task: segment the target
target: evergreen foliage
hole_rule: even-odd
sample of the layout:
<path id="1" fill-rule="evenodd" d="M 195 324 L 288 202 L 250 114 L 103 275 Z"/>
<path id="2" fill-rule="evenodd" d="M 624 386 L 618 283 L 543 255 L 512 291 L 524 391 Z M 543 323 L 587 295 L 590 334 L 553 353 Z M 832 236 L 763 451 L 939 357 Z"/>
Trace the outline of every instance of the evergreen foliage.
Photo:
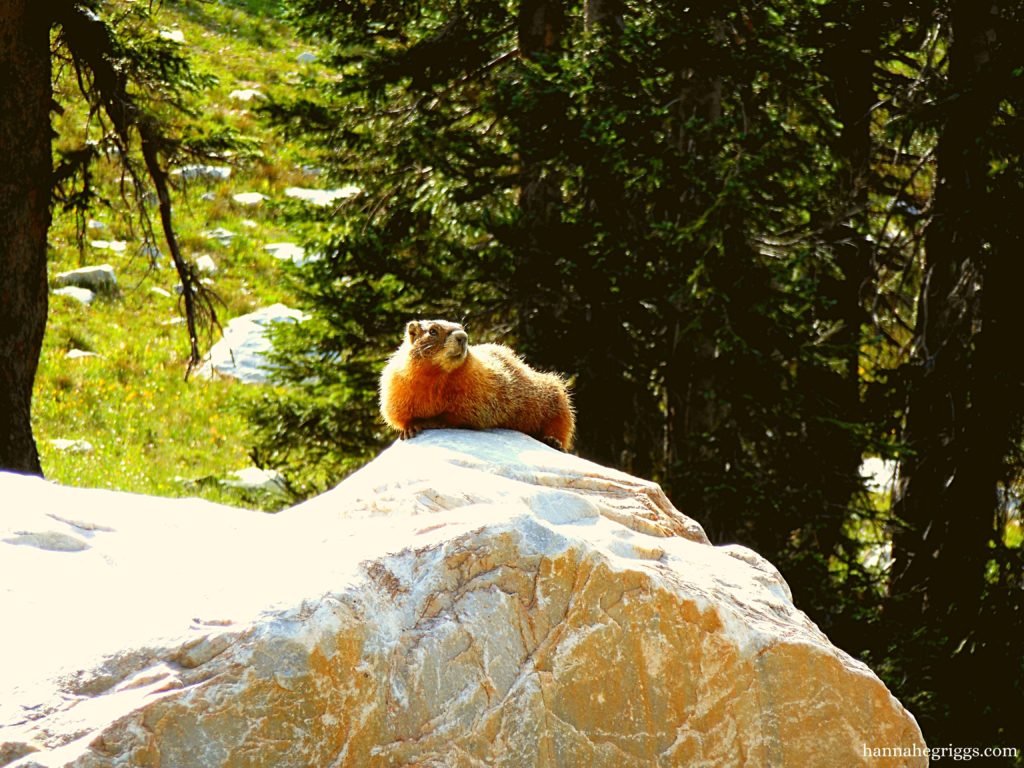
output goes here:
<path id="1" fill-rule="evenodd" d="M 1020 122 L 1020 3 L 811 1 L 656 3 L 469 0 L 419 3 L 291 0 L 289 10 L 298 26 L 328 43 L 333 70 L 308 83 L 306 99 L 267 108 L 283 129 L 305 138 L 333 183 L 359 185 L 361 194 L 327 209 L 295 209 L 319 258 L 295 274 L 312 319 L 278 335 L 279 386 L 259 395 L 251 410 L 261 460 L 286 471 L 301 494 L 324 490 L 390 440 L 376 414 L 375 381 L 406 320 L 429 315 L 468 320 L 471 337 L 509 341 L 534 364 L 567 373 L 574 384 L 580 454 L 660 481 L 681 509 L 702 522 L 714 540 L 747 543 L 780 566 L 801 606 L 842 646 L 872 661 L 924 722 L 931 743 L 1012 745 L 1013 716 L 970 680 L 1002 672 L 1002 703 L 1021 703 L 1020 540 L 1007 537 L 1017 513 L 1005 503 L 1019 477 L 1021 369 L 1005 360 L 1013 332 L 1011 256 L 1020 242 Z M 895 505 L 865 489 L 858 467 L 867 454 L 903 460 Z M 947 426 L 934 416 L 949 401 L 970 418 Z M 950 496 L 951 478 L 968 476 L 972 491 Z M 946 564 L 942 574 L 926 558 L 935 551 Z M 916 562 L 904 589 L 900 569 Z"/>

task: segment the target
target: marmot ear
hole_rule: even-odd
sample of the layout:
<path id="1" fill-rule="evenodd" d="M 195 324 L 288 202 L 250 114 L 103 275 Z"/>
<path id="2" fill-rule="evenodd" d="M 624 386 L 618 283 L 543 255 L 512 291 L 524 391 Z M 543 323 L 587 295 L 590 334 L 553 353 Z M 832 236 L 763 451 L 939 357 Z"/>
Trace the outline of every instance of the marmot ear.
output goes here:
<path id="1" fill-rule="evenodd" d="M 411 340 L 415 340 L 422 332 L 422 328 L 419 321 L 411 321 L 407 323 L 406 330 L 407 337 Z"/>

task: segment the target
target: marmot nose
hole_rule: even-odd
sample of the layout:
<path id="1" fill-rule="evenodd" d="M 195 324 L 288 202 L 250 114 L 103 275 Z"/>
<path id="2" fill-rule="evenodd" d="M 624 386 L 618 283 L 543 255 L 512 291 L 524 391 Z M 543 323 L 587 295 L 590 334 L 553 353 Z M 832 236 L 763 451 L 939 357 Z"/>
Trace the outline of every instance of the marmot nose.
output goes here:
<path id="1" fill-rule="evenodd" d="M 468 334 L 464 331 L 459 330 L 452 333 L 452 336 L 455 342 L 463 346 L 466 346 L 468 339 Z"/>

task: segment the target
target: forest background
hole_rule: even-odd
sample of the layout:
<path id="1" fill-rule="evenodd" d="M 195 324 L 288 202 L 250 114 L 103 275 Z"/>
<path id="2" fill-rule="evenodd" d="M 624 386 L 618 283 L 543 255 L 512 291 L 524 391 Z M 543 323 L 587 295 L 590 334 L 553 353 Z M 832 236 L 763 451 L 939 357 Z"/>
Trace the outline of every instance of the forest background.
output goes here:
<path id="1" fill-rule="evenodd" d="M 231 426 L 218 433 L 215 418 L 249 425 L 248 451 L 258 464 L 281 471 L 292 494 L 300 498 L 329 488 L 391 441 L 376 412 L 376 377 L 408 318 L 427 315 L 466 320 L 472 339 L 509 342 L 533 364 L 569 375 L 579 416 L 579 455 L 659 481 L 679 508 L 702 523 L 714 541 L 749 545 L 780 567 L 802 607 L 837 644 L 870 664 L 919 720 L 930 746 L 1020 747 L 1024 702 L 1024 569 L 1020 515 L 1024 365 L 1017 301 L 1023 202 L 1024 3 L 968 0 L 728 0 L 690 3 L 558 0 L 175 2 L 69 2 L 49 22 L 55 92 L 51 261 L 86 260 L 85 229 L 97 209 L 153 242 L 145 191 L 155 185 L 162 217 L 164 169 L 200 157 L 230 160 L 244 181 L 272 195 L 289 182 L 316 175 L 319 183 L 359 187 L 359 193 L 322 207 L 268 202 L 224 256 L 233 266 L 199 305 L 226 317 L 266 301 L 295 300 L 310 317 L 275 330 L 274 383 L 240 395 L 223 382 L 181 382 L 188 339 L 172 326 L 117 332 L 147 339 L 105 377 L 61 368 L 56 351 L 102 344 L 81 331 L 91 309 L 53 311 L 35 392 L 37 432 L 52 433 L 66 401 L 111 396 L 96 427 L 130 445 L 129 433 L 148 430 L 137 453 L 112 449 L 66 461 L 44 451 L 42 466 L 59 479 L 102 485 L 104 453 L 135 473 L 146 473 L 161 442 L 173 446 L 174 464 L 195 467 L 197 450 L 237 459 L 246 446 Z M 203 227 L 234 215 L 228 190 L 177 186 L 178 273 L 189 287 Z M 259 108 L 218 112 L 202 105 L 220 87 L 203 66 L 273 86 Z M 280 268 L 255 244 L 299 231 L 310 257 L 280 280 Z M 891 488 L 868 489 L 860 467 L 869 456 L 899 463 Z M 121 111 L 104 90 L 103 71 L 129 73 L 124 93 L 137 111 Z M 108 301 L 143 317 L 152 296 L 132 289 Z M 316 46 L 316 64 L 280 74 L 303 44 Z M 182 439 L 186 410 L 203 414 L 203 441 Z M 203 481 L 184 488 L 166 478 L 157 491 L 225 493 Z M 88 47 L 93 23 L 118 44 Z M 136 257 L 140 286 L 157 267 Z M 153 21 L 189 30 L 185 36 L 158 33 Z M 146 140 L 168 139 L 149 157 Z M 223 417 L 209 398 L 236 408 Z"/>

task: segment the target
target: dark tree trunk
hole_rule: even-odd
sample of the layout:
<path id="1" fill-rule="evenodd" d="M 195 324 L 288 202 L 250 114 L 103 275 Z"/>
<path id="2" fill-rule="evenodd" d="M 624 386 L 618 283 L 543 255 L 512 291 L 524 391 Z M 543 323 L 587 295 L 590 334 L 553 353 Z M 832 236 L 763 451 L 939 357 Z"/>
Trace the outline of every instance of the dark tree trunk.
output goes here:
<path id="1" fill-rule="evenodd" d="M 891 593 L 900 600 L 899 614 L 943 625 L 952 641 L 963 636 L 978 613 L 1002 469 L 1010 428 L 1020 410 L 1019 402 L 990 396 L 993 386 L 1007 377 L 983 340 L 1005 335 L 1007 302 L 998 298 L 1006 289 L 998 284 L 1005 261 L 1020 255 L 993 252 L 983 230 L 992 202 L 987 196 L 989 164 L 983 139 L 1000 99 L 996 65 L 997 17 L 992 3 L 962 0 L 953 4 L 949 76 L 954 96 L 937 148 L 938 183 L 934 198 L 932 219 L 926 233 L 926 274 L 919 301 L 915 359 L 917 373 L 909 396 L 905 439 L 911 454 L 902 464 L 894 513 L 903 523 L 894 536 Z M 1019 226 L 1007 220 L 1002 227 Z"/>
<path id="2" fill-rule="evenodd" d="M 926 237 L 927 263 L 918 309 L 915 375 L 909 395 L 905 440 L 911 453 L 902 466 L 894 512 L 901 524 L 894 532 L 889 617 L 895 629 L 928 627 L 927 639 L 912 641 L 920 649 L 906 661 L 909 676 L 932 681 L 936 705 L 921 718 L 926 732 L 933 727 L 954 743 L 981 743 L 1001 736 L 1022 704 L 1018 677 L 1006 672 L 1006 658 L 1019 658 L 1019 635 L 991 616 L 1012 616 L 1013 589 L 1001 594 L 989 584 L 989 570 L 1002 545 L 998 495 L 1006 461 L 1020 449 L 1024 365 L 1015 349 L 1020 340 L 1019 267 L 1021 236 L 1019 175 L 1001 190 L 991 131 L 1006 119 L 998 107 L 1009 92 L 1019 60 L 1020 39 L 1004 39 L 1011 27 L 1001 16 L 999 3 L 960 0 L 952 3 L 949 75 L 952 96 L 937 148 L 938 181 Z"/>
<path id="3" fill-rule="evenodd" d="M 836 2 L 838 36 L 825 39 L 823 69 L 830 82 L 829 99 L 841 127 L 832 147 L 841 164 L 837 194 L 839 209 L 833 212 L 834 226 L 824 235 L 841 273 L 839 279 L 825 281 L 821 288 L 831 306 L 831 320 L 839 325 L 829 342 L 837 359 L 845 361 L 841 369 L 827 368 L 816 373 L 816 380 L 803 388 L 817 397 L 820 411 L 826 418 L 817 418 L 809 427 L 811 444 L 826 447 L 822 460 L 821 474 L 826 506 L 814 538 L 820 552 L 827 557 L 832 554 L 840 538 L 849 503 L 860 484 L 861 447 L 851 426 L 862 422 L 860 364 L 861 334 L 869 319 L 862 300 L 862 291 L 871 278 L 872 246 L 866 237 L 872 152 L 870 113 L 877 100 L 873 80 L 876 53 L 882 33 L 879 27 L 877 9 L 860 2 Z"/>
<path id="4" fill-rule="evenodd" d="M 551 161 L 553 150 L 535 139 L 541 133 L 557 141 L 560 127 L 564 124 L 564 105 L 542 92 L 542 88 L 534 88 L 519 116 L 523 124 L 523 134 L 529 137 L 520 148 L 521 183 L 518 203 L 521 217 L 522 241 L 519 248 L 516 281 L 525 312 L 520 321 L 533 336 L 543 335 L 544 329 L 530 319 L 539 308 L 551 308 L 561 287 L 557 269 L 558 247 L 556 241 L 560 233 L 562 206 L 561 176 Z M 520 5 L 518 19 L 518 42 L 521 57 L 543 67 L 555 57 L 561 48 L 565 22 L 562 0 L 524 0 Z M 544 339 L 529 339 L 540 348 L 544 347 Z"/>
<path id="5" fill-rule="evenodd" d="M 24 0 L 5 0 L 0 6 L 0 150 L 4 156 L 0 166 L 0 357 L 0 468 L 26 473 L 42 474 L 32 430 L 31 413 L 32 392 L 47 318 L 47 234 L 50 222 L 51 162 L 50 134 L 51 76 L 48 4 Z"/>
<path id="6" fill-rule="evenodd" d="M 647 476 L 653 469 L 651 458 L 652 440 L 642 431 L 657 418 L 657 412 L 642 414 L 645 385 L 632 382 L 627 378 L 637 370 L 637 348 L 642 341 L 631 337 L 616 289 L 625 278 L 625 261 L 620 255 L 629 240 L 634 208 L 625 199 L 621 174 L 614 169 L 614 161 L 602 152 L 580 151 L 583 205 L 591 218 L 609 236 L 598 252 L 580 254 L 577 285 L 580 305 L 585 308 L 572 346 L 581 352 L 575 391 L 576 405 L 582 416 L 578 421 L 577 443 L 580 455 L 597 462 Z M 584 98 L 590 113 L 599 113 L 619 92 L 622 85 L 616 55 L 623 26 L 620 0 L 587 0 L 583 13 L 588 31 L 600 34 L 601 61 L 594 70 L 594 90 Z"/>
<path id="7" fill-rule="evenodd" d="M 624 0 L 586 0 L 584 12 L 585 26 L 588 31 L 602 30 L 607 34 L 614 36 L 624 30 Z"/>
<path id="8" fill-rule="evenodd" d="M 517 11 L 519 57 L 531 63 L 523 75 L 524 88 L 516 116 L 521 140 L 517 148 L 519 167 L 519 220 L 511 244 L 515 254 L 515 267 L 509 299 L 516 316 L 518 342 L 529 359 L 542 368 L 564 371 L 570 364 L 565 334 L 569 325 L 565 318 L 567 290 L 562 267 L 569 255 L 564 243 L 562 175 L 557 162 L 566 121 L 566 104 L 548 84 L 547 70 L 561 52 L 566 20 L 562 0 L 523 0 Z"/>
<path id="9" fill-rule="evenodd" d="M 520 5 L 518 16 L 518 34 L 520 54 L 525 58 L 535 60 L 556 51 L 561 47 L 566 21 L 562 0 L 523 0 Z"/>
<path id="10" fill-rule="evenodd" d="M 715 337 L 718 321 L 707 308 L 677 302 L 667 329 L 667 357 L 665 369 L 666 425 L 665 458 L 667 473 L 664 484 L 671 495 L 681 486 L 695 488 L 698 496 L 683 494 L 684 504 L 692 514 L 704 515 L 705 522 L 725 539 L 733 539 L 736 533 L 723 520 L 711 520 L 710 509 L 700 489 L 712 486 L 709 476 L 701 477 L 702 471 L 717 472 L 723 464 L 720 445 L 713 436 L 728 419 L 728 407 L 719 396 L 717 373 L 718 343 Z M 697 56 L 697 60 L 677 74 L 678 96 L 673 115 L 674 125 L 668 136 L 678 154 L 698 157 L 714 157 L 714 148 L 706 146 L 709 140 L 706 134 L 694 136 L 688 126 L 696 119 L 702 126 L 720 120 L 722 113 L 723 79 L 712 70 L 711 56 Z M 687 189 L 680 196 L 680 207 L 689 217 L 704 212 L 710 205 L 710 199 L 695 199 L 694 194 Z M 719 21 L 711 19 L 712 33 L 718 40 L 725 36 Z M 717 256 L 709 250 L 702 258 L 712 260 L 723 256 L 732 243 L 727 243 Z M 695 321 L 695 313 L 700 313 L 704 316 Z M 708 273 L 717 267 L 711 264 Z"/>

